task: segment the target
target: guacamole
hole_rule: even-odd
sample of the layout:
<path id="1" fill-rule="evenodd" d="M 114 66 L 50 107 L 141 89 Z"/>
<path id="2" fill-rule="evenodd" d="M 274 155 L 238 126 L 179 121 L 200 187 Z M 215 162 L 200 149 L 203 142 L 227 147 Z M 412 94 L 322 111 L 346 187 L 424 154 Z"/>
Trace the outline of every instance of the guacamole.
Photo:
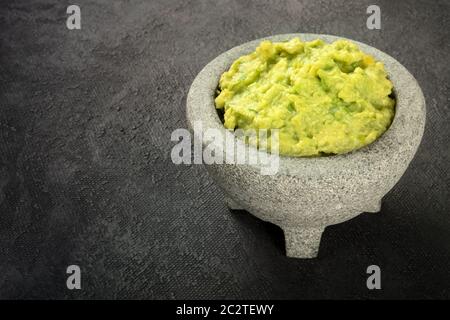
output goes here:
<path id="1" fill-rule="evenodd" d="M 342 154 L 362 147 L 371 143 L 387 130 L 393 120 L 395 101 L 392 96 L 393 86 L 386 73 L 383 64 L 361 51 L 357 45 L 347 40 L 340 40 L 328 44 L 319 39 L 304 43 L 297 37 L 289 41 L 274 43 L 266 40 L 261 42 L 255 51 L 234 61 L 229 70 L 222 74 L 215 102 L 216 108 L 223 113 L 224 127 L 231 129 L 253 130 L 268 129 L 279 129 L 279 154 L 291 156 L 313 156 L 327 154 Z"/>

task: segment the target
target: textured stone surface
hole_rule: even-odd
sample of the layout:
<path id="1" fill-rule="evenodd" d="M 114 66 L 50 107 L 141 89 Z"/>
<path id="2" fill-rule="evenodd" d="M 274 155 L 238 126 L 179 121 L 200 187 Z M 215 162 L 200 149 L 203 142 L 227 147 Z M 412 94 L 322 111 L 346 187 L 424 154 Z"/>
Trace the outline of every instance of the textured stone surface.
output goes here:
<path id="1" fill-rule="evenodd" d="M 291 257 L 308 258 L 315 257 L 319 247 L 320 235 L 317 230 L 324 230 L 326 226 L 346 221 L 362 212 L 369 212 L 377 209 L 382 198 L 397 182 L 405 171 L 416 151 L 422 138 L 426 117 L 424 97 L 421 90 L 413 76 L 397 61 L 383 52 L 362 43 L 356 42 L 361 50 L 375 57 L 377 61 L 382 61 L 393 84 L 396 97 L 396 113 L 390 128 L 378 139 L 370 145 L 350 153 L 327 157 L 280 157 L 278 173 L 274 175 L 262 175 L 260 165 L 238 165 L 232 166 L 228 164 L 207 166 L 208 171 L 225 192 L 245 209 L 262 219 L 276 224 L 289 234 L 286 238 L 287 255 Z M 221 74 L 239 57 L 253 51 L 263 39 L 259 39 L 234 48 L 222 54 L 207 65 L 194 80 L 187 97 L 187 119 L 192 130 L 198 122 L 204 133 L 209 129 L 221 130 L 223 137 L 232 135 L 223 126 L 218 116 L 214 103 L 215 92 Z M 334 36 L 310 34 L 287 34 L 265 38 L 275 42 L 288 40 L 298 36 L 304 41 L 310 41 L 318 38 L 330 43 L 340 38 Z M 241 140 L 234 136 L 235 144 L 244 144 Z M 205 147 L 210 143 L 206 140 Z"/>
<path id="2" fill-rule="evenodd" d="M 382 30 L 366 30 L 366 8 L 374 1 L 249 1 L 221 1 L 214 5 L 210 1 L 78 0 L 82 13 L 82 31 L 68 31 L 65 26 L 67 2 L 47 0 L 0 2 L 0 298 L 373 298 L 450 298 L 450 203 L 449 100 L 450 66 L 448 1 L 377 1 L 382 11 Z M 427 122 L 424 137 L 415 158 L 401 180 L 383 200 L 381 211 L 376 214 L 363 214 L 342 224 L 327 227 L 323 235 L 318 259 L 307 260 L 285 258 L 283 233 L 279 228 L 240 211 L 230 213 L 224 203 L 222 193 L 202 166 L 176 166 L 170 162 L 170 134 L 174 128 L 185 127 L 185 98 L 195 75 L 210 61 L 221 53 L 242 43 L 265 36 L 291 32 L 305 32 L 340 35 L 372 45 L 397 59 L 417 78 L 427 100 Z M 80 264 L 83 274 L 83 290 L 74 292 L 65 289 L 65 268 L 72 263 Z M 382 272 L 382 290 L 370 291 L 366 288 L 366 267 L 372 264 L 380 265 Z"/>

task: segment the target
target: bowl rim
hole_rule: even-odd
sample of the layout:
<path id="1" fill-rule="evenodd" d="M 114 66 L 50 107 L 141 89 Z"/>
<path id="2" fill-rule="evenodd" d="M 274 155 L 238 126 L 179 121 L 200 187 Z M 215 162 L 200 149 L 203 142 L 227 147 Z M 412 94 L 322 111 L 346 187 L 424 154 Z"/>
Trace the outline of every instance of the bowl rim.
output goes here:
<path id="1" fill-rule="evenodd" d="M 223 126 L 215 107 L 214 98 L 220 76 L 239 57 L 253 51 L 262 40 L 269 40 L 275 42 L 286 41 L 298 36 L 302 41 L 310 41 L 318 38 L 328 43 L 341 39 L 348 40 L 358 45 L 362 51 L 371 55 L 383 63 L 389 78 L 392 82 L 396 99 L 394 119 L 389 127 L 380 137 L 370 144 L 347 153 L 324 157 L 297 157 L 279 154 L 279 172 L 286 174 L 295 174 L 308 172 L 321 174 L 339 168 L 346 171 L 360 168 L 362 163 L 369 165 L 377 164 L 381 165 L 393 160 L 410 162 L 416 152 L 422 138 L 425 124 L 426 113 L 424 96 L 421 89 L 416 80 L 408 70 L 394 58 L 383 52 L 364 43 L 343 37 L 323 34 L 295 33 L 289 33 L 264 37 L 244 43 L 222 53 L 205 66 L 199 73 L 193 82 L 187 96 L 187 115 L 188 123 L 191 129 L 196 121 L 201 121 L 203 131 L 209 128 L 219 129 L 229 139 L 234 139 L 235 144 L 243 144 L 244 142 Z M 259 164 L 253 164 L 249 165 L 259 170 Z M 257 153 L 266 151 L 257 150 L 254 146 L 250 146 Z M 390 153 L 385 153 L 388 148 Z"/>

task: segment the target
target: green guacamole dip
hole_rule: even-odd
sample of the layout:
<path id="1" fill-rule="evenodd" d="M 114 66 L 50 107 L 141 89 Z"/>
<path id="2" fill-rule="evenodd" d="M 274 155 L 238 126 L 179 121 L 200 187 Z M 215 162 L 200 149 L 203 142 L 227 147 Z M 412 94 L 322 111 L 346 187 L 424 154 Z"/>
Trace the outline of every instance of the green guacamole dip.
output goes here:
<path id="1" fill-rule="evenodd" d="M 386 131 L 393 119 L 395 102 L 392 96 L 392 83 L 388 80 L 383 64 L 360 50 L 356 44 L 346 40 L 338 40 L 330 45 L 318 39 L 310 42 L 302 42 L 298 37 L 286 42 L 273 43 L 269 41 L 262 41 L 255 51 L 234 61 L 229 70 L 223 73 L 220 79 L 218 94 L 215 100 L 216 108 L 224 112 L 224 126 L 229 129 L 255 130 L 264 129 L 279 129 L 279 153 L 283 155 L 296 156 L 312 156 L 326 154 L 341 154 L 360 148 L 371 143 Z"/>

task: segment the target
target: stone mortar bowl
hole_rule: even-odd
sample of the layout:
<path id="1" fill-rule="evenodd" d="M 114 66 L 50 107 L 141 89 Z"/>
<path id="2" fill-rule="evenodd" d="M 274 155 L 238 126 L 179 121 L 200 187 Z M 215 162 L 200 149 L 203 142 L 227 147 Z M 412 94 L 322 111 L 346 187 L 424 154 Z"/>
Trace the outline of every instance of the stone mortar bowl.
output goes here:
<path id="1" fill-rule="evenodd" d="M 261 219 L 276 224 L 284 230 L 287 257 L 308 258 L 317 257 L 321 236 L 326 226 L 343 222 L 354 217 L 363 212 L 379 212 L 382 197 L 396 184 L 407 168 L 419 145 L 423 134 L 426 114 L 424 97 L 418 83 L 408 70 L 392 57 L 368 45 L 350 40 L 359 45 L 361 49 L 383 63 L 390 79 L 393 83 L 396 102 L 396 112 L 390 128 L 378 139 L 370 145 L 346 154 L 311 158 L 280 156 L 278 173 L 274 175 L 263 175 L 257 165 L 238 165 L 220 164 L 206 165 L 208 172 L 225 193 L 225 199 L 230 209 L 243 209 Z M 319 38 L 329 43 L 343 37 L 315 34 L 283 34 L 255 40 L 233 48 L 217 57 L 200 72 L 193 82 L 187 97 L 187 118 L 191 131 L 195 122 L 201 122 L 203 131 L 209 128 L 221 129 L 224 135 L 231 135 L 236 144 L 244 143 L 224 127 L 216 111 L 214 102 L 215 94 L 221 74 L 228 69 L 234 60 L 253 51 L 262 40 L 283 41 L 298 37 L 304 41 L 309 41 Z"/>

